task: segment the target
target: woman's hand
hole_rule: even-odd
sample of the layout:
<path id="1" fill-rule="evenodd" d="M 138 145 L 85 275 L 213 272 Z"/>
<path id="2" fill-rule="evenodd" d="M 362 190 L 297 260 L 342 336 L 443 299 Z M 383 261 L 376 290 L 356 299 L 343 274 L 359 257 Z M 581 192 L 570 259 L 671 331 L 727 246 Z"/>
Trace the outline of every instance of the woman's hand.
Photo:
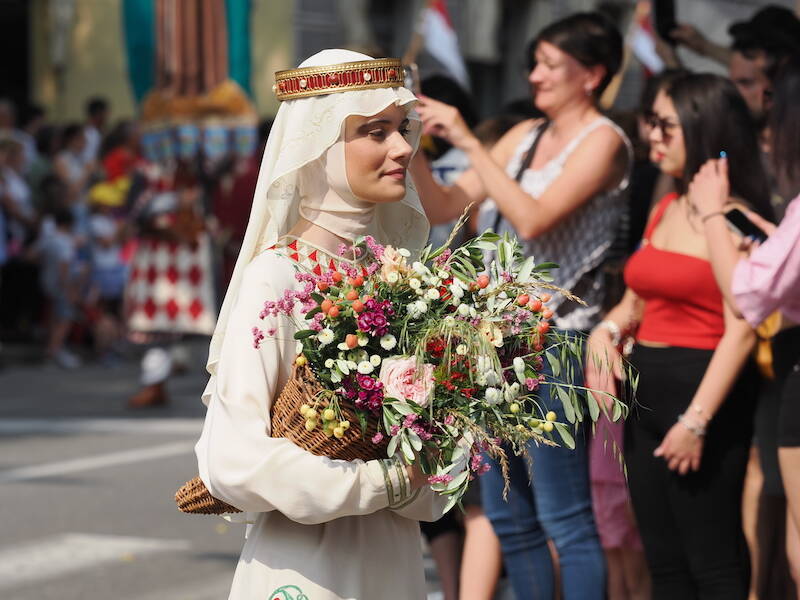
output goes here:
<path id="1" fill-rule="evenodd" d="M 588 339 L 587 350 L 587 357 L 584 368 L 585 386 L 591 389 L 607 393 L 605 394 L 595 394 L 595 399 L 599 402 L 603 402 L 608 409 L 612 409 L 613 403 L 610 396 L 617 396 L 617 389 L 616 380 L 623 378 L 622 369 L 622 358 L 618 350 L 612 343 L 610 333 L 604 329 L 595 329 Z"/>
<path id="2" fill-rule="evenodd" d="M 654 456 L 663 458 L 667 463 L 669 469 L 684 475 L 688 473 L 690 469 L 694 471 L 699 471 L 703 447 L 703 438 L 690 431 L 686 426 L 679 422 L 672 427 L 654 452 Z"/>
<path id="3" fill-rule="evenodd" d="M 416 108 L 423 122 L 423 132 L 432 135 L 442 138 L 461 150 L 466 151 L 475 146 L 480 144 L 464 121 L 459 111 L 454 107 L 421 95 Z"/>
<path id="4" fill-rule="evenodd" d="M 688 193 L 688 199 L 690 203 L 698 212 L 701 218 L 715 212 L 721 211 L 729 201 L 730 190 L 729 185 L 727 159 L 711 159 L 706 162 L 695 175 L 689 186 Z"/>
<path id="5" fill-rule="evenodd" d="M 428 477 L 421 469 L 419 465 L 419 460 L 415 460 L 412 464 L 405 467 L 409 478 L 412 491 L 415 491 L 427 485 L 428 481 Z"/>

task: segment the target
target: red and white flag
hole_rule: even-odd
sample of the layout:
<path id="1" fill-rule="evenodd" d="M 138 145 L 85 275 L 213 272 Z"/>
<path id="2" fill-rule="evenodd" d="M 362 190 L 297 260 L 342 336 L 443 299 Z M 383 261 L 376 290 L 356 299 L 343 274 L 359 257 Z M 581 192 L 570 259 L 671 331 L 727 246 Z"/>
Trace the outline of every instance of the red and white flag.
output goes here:
<path id="1" fill-rule="evenodd" d="M 633 21 L 629 30 L 627 42 L 632 52 L 647 71 L 648 75 L 660 73 L 665 67 L 664 62 L 659 55 L 656 49 L 656 36 L 652 22 L 650 2 L 641 1 L 637 3 Z"/>
<path id="2" fill-rule="evenodd" d="M 453 78 L 466 89 L 470 88 L 469 78 L 465 64 L 459 48 L 457 37 L 444 0 L 433 0 L 425 11 L 421 26 L 426 51 L 445 67 Z"/>

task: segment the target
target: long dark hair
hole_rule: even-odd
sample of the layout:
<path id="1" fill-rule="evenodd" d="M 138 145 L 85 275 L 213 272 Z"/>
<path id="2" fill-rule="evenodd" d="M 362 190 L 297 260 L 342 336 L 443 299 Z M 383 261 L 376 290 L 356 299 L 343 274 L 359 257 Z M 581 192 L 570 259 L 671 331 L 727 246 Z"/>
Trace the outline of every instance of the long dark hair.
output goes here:
<path id="1" fill-rule="evenodd" d="M 800 53 L 795 53 L 786 60 L 779 69 L 773 89 L 773 99 L 769 120 L 772 139 L 772 148 L 771 153 L 776 175 L 781 186 L 785 186 L 794 193 L 800 182 L 800 100 Z"/>
<path id="2" fill-rule="evenodd" d="M 703 73 L 699 74 L 687 74 L 674 79 L 665 89 L 665 93 L 671 98 L 679 118 L 684 138 L 686 161 L 679 189 L 684 192 L 695 175 L 707 160 L 718 158 L 723 150 L 727 154 L 731 194 L 745 201 L 758 213 L 766 218 L 772 218 L 769 183 L 760 155 L 756 127 L 744 101 L 732 82 L 725 78 L 714 74 Z"/>
<path id="3" fill-rule="evenodd" d="M 555 46 L 579 62 L 585 67 L 590 68 L 600 65 L 604 67 L 605 73 L 600 85 L 595 89 L 595 96 L 599 98 L 621 66 L 623 55 L 623 39 L 617 28 L 603 15 L 597 12 L 579 12 L 557 21 L 545 27 L 528 46 L 529 64 L 532 70 L 535 65 L 534 54 L 539 43 L 545 41 Z"/>

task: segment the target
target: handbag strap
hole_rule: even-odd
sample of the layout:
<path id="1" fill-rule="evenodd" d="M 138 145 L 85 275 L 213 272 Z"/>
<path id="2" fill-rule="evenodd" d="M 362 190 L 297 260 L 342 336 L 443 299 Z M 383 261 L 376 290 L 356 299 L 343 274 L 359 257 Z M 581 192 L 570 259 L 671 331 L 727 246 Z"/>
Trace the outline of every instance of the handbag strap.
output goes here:
<path id="1" fill-rule="evenodd" d="M 532 162 L 542 136 L 549 126 L 550 122 L 549 120 L 545 120 L 539 127 L 529 148 L 521 160 L 520 165 L 514 179 L 517 183 L 521 182 L 524 172 L 528 169 Z M 493 229 L 496 233 L 502 218 L 502 215 L 498 207 Z"/>

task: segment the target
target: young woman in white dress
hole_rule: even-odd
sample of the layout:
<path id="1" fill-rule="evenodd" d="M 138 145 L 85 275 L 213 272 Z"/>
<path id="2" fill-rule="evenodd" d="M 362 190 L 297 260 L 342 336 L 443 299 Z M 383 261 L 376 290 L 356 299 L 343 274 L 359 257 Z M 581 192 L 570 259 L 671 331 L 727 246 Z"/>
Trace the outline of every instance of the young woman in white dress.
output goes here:
<path id="1" fill-rule="evenodd" d="M 395 458 L 363 462 L 334 460 L 309 454 L 285 438 L 270 438 L 270 407 L 289 377 L 296 354 L 293 325 L 288 318 L 258 319 L 265 300 L 277 300 L 287 288 L 300 289 L 294 275 L 298 269 L 326 269 L 343 260 L 337 249 L 363 234 L 371 234 L 380 242 L 418 250 L 426 240 L 429 226 L 406 169 L 417 147 L 420 128 L 413 107 L 417 99 L 403 86 L 400 63 L 343 50 L 325 50 L 304 61 L 296 71 L 277 73 L 277 97 L 283 100 L 267 143 L 246 234 L 211 344 L 208 365 L 211 377 L 202 399 L 209 406 L 203 431 L 196 448 L 200 475 L 211 494 L 245 511 L 250 526 L 229 597 L 234 600 L 420 599 L 426 596 L 417 520 L 437 520 L 445 503 L 429 489 L 423 475 Z M 266 338 L 254 349 L 252 327 L 266 331 Z"/>

